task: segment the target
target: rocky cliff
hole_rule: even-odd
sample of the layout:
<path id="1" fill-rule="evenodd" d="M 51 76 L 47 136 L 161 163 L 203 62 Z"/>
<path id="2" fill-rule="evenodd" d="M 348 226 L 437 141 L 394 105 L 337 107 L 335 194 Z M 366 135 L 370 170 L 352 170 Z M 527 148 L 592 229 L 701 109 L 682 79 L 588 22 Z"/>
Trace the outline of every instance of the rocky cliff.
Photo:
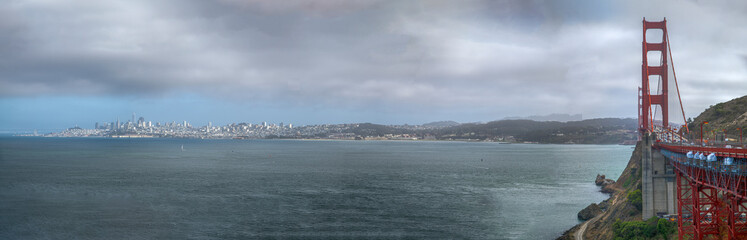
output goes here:
<path id="1" fill-rule="evenodd" d="M 616 220 L 627 221 L 642 220 L 641 211 L 628 201 L 628 194 L 641 188 L 641 162 L 642 147 L 641 142 L 638 142 L 631 156 L 627 166 L 616 182 L 609 184 L 603 184 L 602 191 L 611 193 L 610 198 L 598 204 L 603 211 L 592 219 L 578 225 L 568 231 L 557 239 L 576 239 L 576 234 L 580 234 L 579 230 L 585 224 L 585 230 L 583 234 L 583 239 L 613 239 L 614 235 L 613 230 L 613 225 Z M 596 182 L 609 182 L 598 177 Z M 593 209 L 581 211 L 585 214 L 590 211 L 594 211 L 593 207 L 589 206 Z M 588 215 L 583 216 L 588 218 Z"/>

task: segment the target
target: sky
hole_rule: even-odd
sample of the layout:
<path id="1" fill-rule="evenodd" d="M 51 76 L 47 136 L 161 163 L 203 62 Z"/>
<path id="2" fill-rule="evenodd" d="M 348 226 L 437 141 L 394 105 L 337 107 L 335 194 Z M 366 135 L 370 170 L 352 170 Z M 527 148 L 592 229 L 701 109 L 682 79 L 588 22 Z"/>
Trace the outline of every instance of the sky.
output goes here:
<path id="1" fill-rule="evenodd" d="M 687 118 L 696 116 L 710 105 L 747 95 L 747 1 L 405 1 L 291 0 L 287 1 L 235 0 L 209 1 L 187 0 L 59 1 L 51 0 L 6 0 L 0 7 L 0 131 L 59 129 L 77 126 L 92 128 L 95 122 L 128 121 L 133 113 L 152 122 L 187 121 L 196 126 L 248 122 L 291 123 L 297 125 L 336 123 L 420 124 L 434 121 L 485 122 L 513 116 L 545 115 L 553 113 L 582 114 L 584 118 L 617 117 L 637 117 L 637 90 L 641 83 L 642 18 L 656 22 L 666 17 L 677 79 Z M 670 121 L 682 122 L 673 77 L 670 71 Z"/>

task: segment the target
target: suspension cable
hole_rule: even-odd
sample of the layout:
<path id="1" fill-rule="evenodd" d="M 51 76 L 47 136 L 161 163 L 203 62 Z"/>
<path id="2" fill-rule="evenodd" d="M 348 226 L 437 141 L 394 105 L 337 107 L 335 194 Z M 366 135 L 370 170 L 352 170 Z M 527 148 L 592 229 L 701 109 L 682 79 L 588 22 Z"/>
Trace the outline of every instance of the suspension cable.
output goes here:
<path id="1" fill-rule="evenodd" d="M 671 49 L 669 42 L 668 32 L 666 33 L 667 43 L 667 48 L 669 52 L 670 62 L 672 66 L 672 69 L 678 96 L 679 101 L 683 118 L 683 121 L 687 131 L 689 134 L 689 127 L 685 118 L 685 114 L 682 101 L 681 98 L 675 71 Z"/>

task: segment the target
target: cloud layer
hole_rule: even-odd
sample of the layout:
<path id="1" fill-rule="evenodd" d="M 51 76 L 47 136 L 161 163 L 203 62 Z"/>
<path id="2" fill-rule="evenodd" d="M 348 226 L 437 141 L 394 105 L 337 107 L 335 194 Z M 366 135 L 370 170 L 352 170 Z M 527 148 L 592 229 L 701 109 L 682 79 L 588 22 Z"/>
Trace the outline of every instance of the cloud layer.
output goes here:
<path id="1" fill-rule="evenodd" d="M 582 113 L 586 117 L 617 116 L 635 117 L 636 88 L 640 83 L 641 17 L 657 20 L 667 17 L 676 70 L 688 115 L 696 114 L 709 105 L 747 94 L 747 14 L 747 4 L 730 2 L 662 2 L 492 1 L 205 1 L 84 1 L 62 2 L 41 1 L 13 1 L 0 7 L 0 98 L 46 96 L 138 96 L 151 97 L 184 92 L 229 101 L 278 102 L 291 106 L 311 105 L 350 109 L 373 107 L 428 113 L 458 110 L 462 113 L 476 112 L 496 117 L 553 113 Z M 678 107 L 672 107 L 672 114 L 679 114 Z"/>

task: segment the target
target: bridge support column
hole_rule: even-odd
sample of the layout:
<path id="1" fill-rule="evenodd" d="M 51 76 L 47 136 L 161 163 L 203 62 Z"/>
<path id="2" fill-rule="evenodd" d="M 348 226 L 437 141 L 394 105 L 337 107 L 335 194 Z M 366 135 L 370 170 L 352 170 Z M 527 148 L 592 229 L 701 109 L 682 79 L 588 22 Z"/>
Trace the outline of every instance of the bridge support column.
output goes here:
<path id="1" fill-rule="evenodd" d="M 652 148 L 653 142 L 656 138 L 655 134 L 647 134 L 643 137 L 642 168 L 642 184 L 641 188 L 642 194 L 642 216 L 644 220 L 659 215 L 675 214 L 677 208 L 676 187 L 674 171 L 671 164 L 659 151 Z"/>
<path id="2" fill-rule="evenodd" d="M 654 216 L 654 212 L 653 203 L 654 201 L 653 180 L 652 176 L 653 172 L 652 155 L 652 151 L 653 139 L 655 139 L 652 134 L 644 134 L 643 140 L 642 165 L 642 218 L 645 220 L 650 218 Z"/>

